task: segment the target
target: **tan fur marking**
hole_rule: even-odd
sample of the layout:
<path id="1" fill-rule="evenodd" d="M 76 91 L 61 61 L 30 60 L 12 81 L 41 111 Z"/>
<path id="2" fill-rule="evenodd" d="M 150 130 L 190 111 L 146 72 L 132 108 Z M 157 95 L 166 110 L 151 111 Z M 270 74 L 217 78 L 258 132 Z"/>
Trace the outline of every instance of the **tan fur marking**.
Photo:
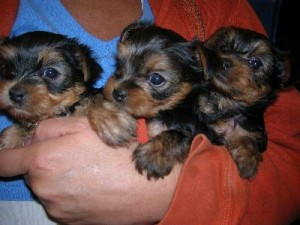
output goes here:
<path id="1" fill-rule="evenodd" d="M 160 100 L 156 100 L 152 98 L 153 97 L 147 94 L 147 93 L 140 89 L 135 90 L 130 90 L 128 91 L 128 95 L 125 107 L 126 110 L 133 115 L 139 117 L 145 117 L 150 118 L 156 116 L 159 111 L 164 110 L 171 109 L 181 101 L 187 96 L 191 89 L 191 84 L 186 83 L 182 83 L 182 85 L 180 89 L 176 94 L 177 95 L 173 95 L 166 99 Z"/>
<path id="2" fill-rule="evenodd" d="M 39 62 L 43 62 L 43 64 L 49 64 L 55 61 L 55 62 L 60 61 L 64 62 L 64 57 L 58 52 L 53 49 L 49 48 L 46 48 L 39 52 L 38 59 Z"/>

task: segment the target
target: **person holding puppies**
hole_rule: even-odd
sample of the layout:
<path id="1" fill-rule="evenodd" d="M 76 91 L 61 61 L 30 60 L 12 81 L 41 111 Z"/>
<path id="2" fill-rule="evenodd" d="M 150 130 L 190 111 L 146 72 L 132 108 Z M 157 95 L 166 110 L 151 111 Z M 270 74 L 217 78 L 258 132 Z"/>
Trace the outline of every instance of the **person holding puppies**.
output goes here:
<path id="1" fill-rule="evenodd" d="M 194 138 L 187 160 L 184 164 L 177 164 L 169 175 L 162 179 L 148 181 L 145 177 L 137 173 L 131 160 L 132 146 L 128 148 L 112 149 L 102 143 L 90 127 L 86 117 L 57 118 L 43 121 L 37 126 L 32 144 L 24 147 L 0 151 L 0 176 L 5 177 L 24 175 L 26 183 L 40 201 L 51 218 L 66 224 L 152 224 L 157 223 L 161 225 L 192 224 L 289 224 L 299 217 L 300 207 L 300 171 L 299 167 L 300 155 L 299 148 L 300 144 L 299 131 L 300 126 L 299 107 L 300 100 L 298 91 L 292 87 L 281 92 L 278 99 L 267 111 L 265 116 L 269 142 L 258 173 L 254 180 L 248 181 L 239 177 L 235 164 L 224 147 L 212 145 L 204 135 L 199 135 Z M 33 29 L 41 29 L 41 18 L 45 18 L 52 32 L 57 32 L 61 26 L 64 34 L 70 26 L 61 24 L 70 19 L 79 26 L 76 34 L 83 41 L 88 42 L 83 35 L 88 34 L 108 45 L 100 50 L 112 57 L 114 52 L 108 43 L 118 37 L 125 26 L 143 17 L 154 20 L 156 24 L 175 31 L 190 40 L 197 36 L 204 41 L 219 27 L 233 25 L 254 30 L 261 33 L 266 33 L 247 1 L 243 0 L 215 1 L 169 1 L 165 0 L 135 1 L 87 1 L 61 1 L 60 8 L 46 7 L 58 1 L 23 1 L 1 1 L 1 17 L 8 16 L 4 19 L 0 27 L 3 37 L 10 32 L 14 33 L 18 20 L 24 32 Z M 10 225 L 22 220 L 22 224 L 31 224 L 30 215 L 34 215 L 33 221 L 44 221 L 37 224 L 52 224 L 45 221 L 34 206 L 33 197 L 22 181 L 3 178 L 0 187 L 1 196 L 0 211 L 1 223 Z M 54 18 L 46 14 L 52 12 L 58 17 L 62 11 L 68 16 L 62 21 L 57 21 L 52 25 L 50 21 Z M 34 17 L 32 13 L 41 6 L 45 7 L 40 17 Z M 109 74 L 113 69 L 113 60 L 102 68 Z M 35 19 L 36 25 L 25 19 L 26 15 Z M 99 60 L 101 65 L 110 58 L 105 56 Z M 88 44 L 96 51 L 91 40 Z M 1 212 L 11 212 L 3 217 Z M 13 18 L 18 9 L 17 20 Z M 103 85 L 99 80 L 98 85 Z"/>

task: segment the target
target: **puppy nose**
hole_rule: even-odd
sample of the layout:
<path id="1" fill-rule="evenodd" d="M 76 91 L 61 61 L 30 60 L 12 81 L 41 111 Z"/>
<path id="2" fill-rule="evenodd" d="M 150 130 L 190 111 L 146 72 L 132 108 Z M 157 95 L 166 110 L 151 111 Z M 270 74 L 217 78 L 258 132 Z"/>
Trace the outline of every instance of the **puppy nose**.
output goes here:
<path id="1" fill-rule="evenodd" d="M 25 90 L 21 88 L 18 88 L 14 87 L 16 88 L 11 88 L 9 91 L 9 96 L 12 101 L 19 104 L 23 102 L 25 98 L 26 94 L 26 91 Z"/>
<path id="2" fill-rule="evenodd" d="M 113 95 L 114 99 L 118 102 L 122 102 L 127 96 L 127 95 L 126 91 L 117 89 L 114 89 L 113 91 Z"/>

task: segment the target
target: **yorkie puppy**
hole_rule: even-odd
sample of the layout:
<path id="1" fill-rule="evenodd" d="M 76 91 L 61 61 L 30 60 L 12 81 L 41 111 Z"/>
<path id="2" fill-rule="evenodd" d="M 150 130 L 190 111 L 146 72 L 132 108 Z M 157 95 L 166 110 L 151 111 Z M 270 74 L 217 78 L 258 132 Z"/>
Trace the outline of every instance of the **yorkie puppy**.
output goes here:
<path id="1" fill-rule="evenodd" d="M 117 69 L 115 73 L 109 80 L 104 89 L 104 94 L 107 99 L 113 102 L 120 107 L 136 118 L 145 118 L 147 123 L 148 131 L 150 137 L 148 142 L 144 144 L 138 144 L 133 153 L 133 160 L 135 161 L 136 169 L 141 173 L 146 172 L 148 179 L 154 178 L 155 179 L 161 178 L 170 173 L 175 163 L 182 163 L 187 156 L 193 137 L 200 132 L 201 127 L 199 123 L 193 107 L 197 85 L 201 79 L 199 75 L 201 68 L 195 56 L 191 53 L 195 51 L 197 45 L 188 42 L 178 34 L 170 30 L 165 29 L 146 22 L 138 22 L 128 26 L 121 35 L 118 46 L 117 65 Z"/>
<path id="2" fill-rule="evenodd" d="M 109 144 L 119 144 L 118 140 L 114 140 L 115 129 L 114 124 L 126 120 L 120 125 L 118 125 L 123 132 L 118 132 L 120 141 L 125 138 L 128 139 L 134 134 L 135 125 L 135 121 L 118 109 L 115 105 L 104 100 L 101 91 L 97 91 L 93 88 L 94 82 L 101 76 L 102 68 L 96 62 L 92 55 L 91 51 L 86 45 L 80 44 L 77 40 L 58 34 L 40 31 L 30 32 L 16 37 L 3 39 L 0 45 L 0 109 L 10 117 L 15 123 L 3 131 L 0 136 L 0 149 L 21 146 L 32 136 L 35 127 L 41 120 L 53 117 L 71 115 L 88 115 L 92 126 L 102 139 Z M 98 118 L 103 115 L 105 118 Z"/>
<path id="3" fill-rule="evenodd" d="M 198 50 L 199 58 L 204 71 L 204 79 L 208 82 L 208 86 L 199 95 L 198 100 L 199 118 L 207 123 L 210 129 L 208 135 L 214 144 L 224 144 L 229 151 L 237 165 L 240 176 L 243 178 L 251 179 L 257 174 L 259 163 L 262 159 L 261 153 L 266 149 L 267 143 L 267 136 L 264 123 L 264 113 L 267 107 L 275 101 L 278 91 L 282 86 L 285 73 L 284 68 L 284 59 L 282 54 L 275 48 L 267 37 L 250 30 L 243 29 L 232 27 L 223 28 L 214 33 L 204 45 L 199 43 Z"/>

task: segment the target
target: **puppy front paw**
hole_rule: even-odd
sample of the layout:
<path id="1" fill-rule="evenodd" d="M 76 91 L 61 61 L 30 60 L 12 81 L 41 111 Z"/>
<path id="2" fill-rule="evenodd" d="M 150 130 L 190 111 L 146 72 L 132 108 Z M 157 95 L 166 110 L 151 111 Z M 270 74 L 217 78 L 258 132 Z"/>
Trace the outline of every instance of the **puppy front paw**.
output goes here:
<path id="1" fill-rule="evenodd" d="M 167 130 L 154 137 L 148 142 L 145 144 L 139 144 L 133 153 L 133 161 L 135 161 L 135 166 L 138 172 L 142 174 L 144 171 L 150 181 L 151 178 L 157 179 L 162 178 L 170 173 L 176 163 L 183 163 L 187 157 L 190 148 L 191 138 L 190 138 L 180 131 L 172 130 Z"/>
<path id="2" fill-rule="evenodd" d="M 122 110 L 113 103 L 104 100 L 100 103 L 96 104 L 89 109 L 88 115 L 89 121 L 92 127 L 96 132 L 103 142 L 111 146 L 123 146 L 128 144 L 132 141 L 136 139 L 136 119 L 126 112 Z"/>
<path id="3" fill-rule="evenodd" d="M 0 134 L 0 151 L 1 149 L 10 148 L 19 147 L 23 146 L 25 142 L 28 138 L 32 136 L 33 131 L 31 130 L 26 130 L 21 127 L 20 127 L 17 125 L 12 125 L 12 126 L 5 128 Z"/>
<path id="4" fill-rule="evenodd" d="M 7 148 L 6 147 L 3 139 L 3 135 L 1 133 L 0 136 L 0 150 Z"/>
<path id="5" fill-rule="evenodd" d="M 238 170 L 240 177 L 247 179 L 251 179 L 255 177 L 258 171 L 259 164 L 262 159 L 262 155 L 258 152 L 254 152 L 253 149 L 246 149 L 245 146 L 240 146 L 233 150 L 237 154 L 233 154 L 233 158 L 238 168 Z"/>
<path id="6" fill-rule="evenodd" d="M 163 145 L 156 145 L 152 142 L 151 141 L 145 144 L 139 144 L 138 146 L 133 153 L 133 161 L 135 161 L 135 166 L 137 170 L 140 174 L 146 173 L 148 181 L 152 178 L 157 179 L 162 178 L 170 173 L 175 163 L 174 159 L 164 156 L 162 151 L 165 150 Z"/>

